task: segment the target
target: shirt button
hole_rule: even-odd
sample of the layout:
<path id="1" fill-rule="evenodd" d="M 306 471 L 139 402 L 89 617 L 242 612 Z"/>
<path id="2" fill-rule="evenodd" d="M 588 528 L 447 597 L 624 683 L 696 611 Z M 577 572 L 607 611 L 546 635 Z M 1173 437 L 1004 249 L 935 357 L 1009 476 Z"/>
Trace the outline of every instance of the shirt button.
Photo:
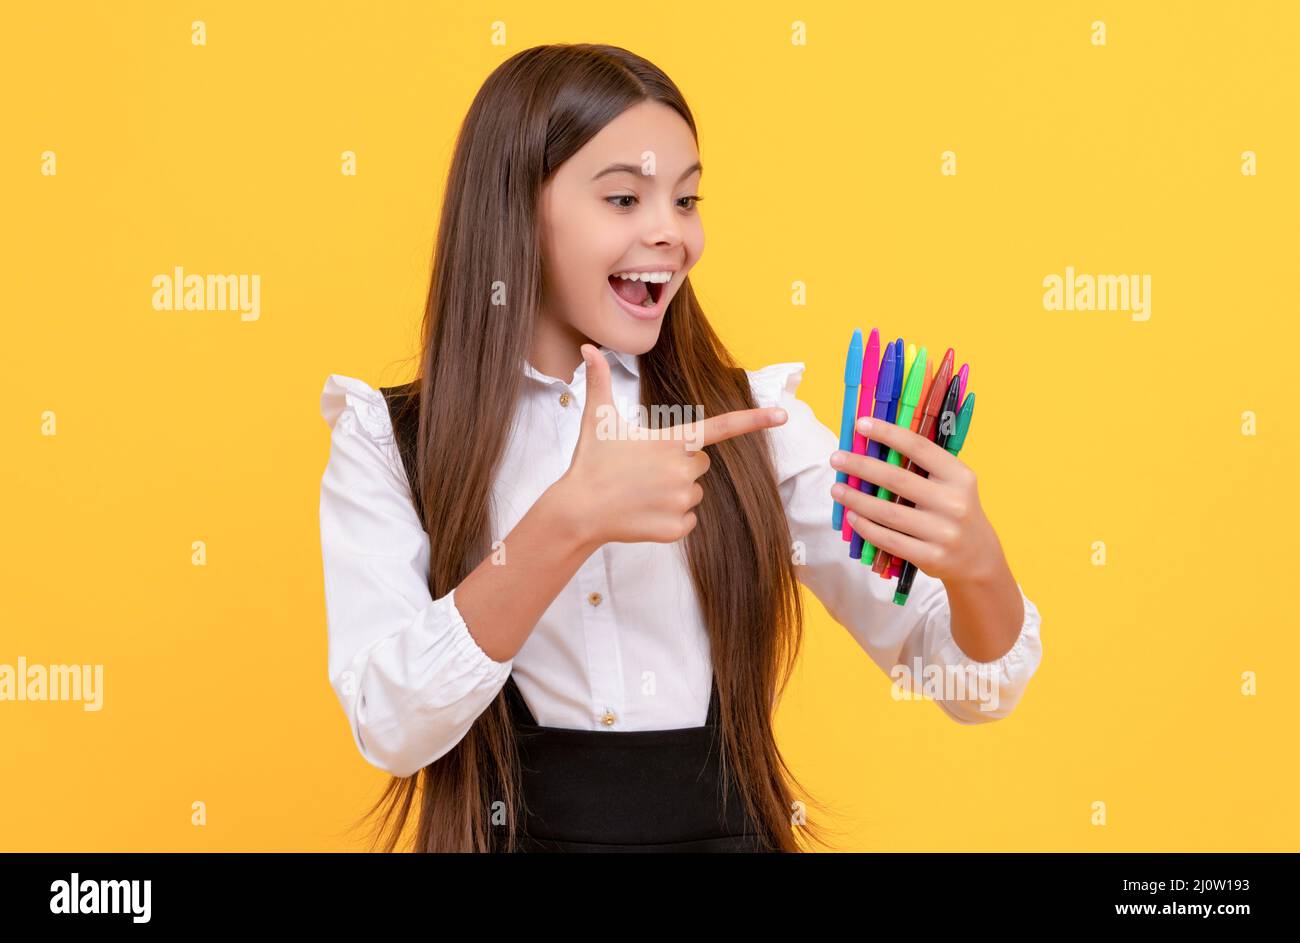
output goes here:
<path id="1" fill-rule="evenodd" d="M 571 401 L 571 395 L 567 392 L 565 392 L 560 395 L 559 400 L 561 407 L 567 407 Z"/>
<path id="2" fill-rule="evenodd" d="M 599 592 L 591 592 L 587 598 L 590 604 L 597 607 L 601 602 L 603 598 Z"/>
<path id="3" fill-rule="evenodd" d="M 613 712 L 607 709 L 602 719 L 602 723 L 608 726 L 612 726 L 615 722 L 615 716 Z"/>

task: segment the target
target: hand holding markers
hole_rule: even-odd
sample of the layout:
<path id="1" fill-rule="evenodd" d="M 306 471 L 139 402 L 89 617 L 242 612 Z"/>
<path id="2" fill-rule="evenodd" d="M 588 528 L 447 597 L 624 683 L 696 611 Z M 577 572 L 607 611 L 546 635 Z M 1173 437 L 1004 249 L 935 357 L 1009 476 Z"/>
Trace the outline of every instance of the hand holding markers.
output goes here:
<path id="1" fill-rule="evenodd" d="M 837 480 L 831 494 L 854 532 L 849 556 L 857 556 L 864 565 L 873 563 L 877 551 L 904 560 L 895 602 L 904 604 L 917 568 L 944 581 L 977 578 L 987 563 L 999 559 L 1000 547 L 995 532 L 980 506 L 975 473 L 955 456 L 964 442 L 973 410 L 974 394 L 964 392 L 968 368 L 953 373 L 953 352 L 949 348 L 937 372 L 927 371 L 925 347 L 911 360 L 906 381 L 899 383 L 905 365 L 902 339 L 888 345 L 878 370 L 863 368 L 856 376 L 877 375 L 875 390 L 862 383 L 861 399 L 876 398 L 874 410 L 857 401 L 851 415 L 846 395 L 845 416 L 862 416 L 850 430 L 867 438 L 855 440 L 853 451 L 835 451 L 830 464 L 850 481 L 858 479 L 857 489 Z M 894 571 L 881 559 L 875 569 L 885 579 Z M 852 357 L 862 350 L 859 331 Z M 876 330 L 867 348 L 878 347 Z M 833 514 L 832 526 L 841 524 Z"/>

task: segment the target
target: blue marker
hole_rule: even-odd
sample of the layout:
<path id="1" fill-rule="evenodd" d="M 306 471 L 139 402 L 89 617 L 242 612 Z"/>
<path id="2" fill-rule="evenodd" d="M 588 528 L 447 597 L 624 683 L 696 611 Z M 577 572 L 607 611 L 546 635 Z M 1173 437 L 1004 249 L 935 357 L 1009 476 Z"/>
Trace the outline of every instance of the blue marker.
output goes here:
<path id="1" fill-rule="evenodd" d="M 854 329 L 846 361 L 844 376 L 845 388 L 839 444 L 839 450 L 852 453 L 863 357 L 863 345 L 861 329 Z M 844 507 L 840 502 L 833 502 L 832 526 L 835 531 L 842 532 Z M 847 473 L 843 471 L 836 471 L 836 482 L 847 483 Z"/>
<path id="2" fill-rule="evenodd" d="M 894 395 L 894 375 L 902 370 L 901 364 L 896 363 L 897 357 L 897 344 L 891 343 L 886 345 L 886 351 L 877 378 L 872 416 L 875 420 L 888 421 L 888 415 L 892 408 L 896 411 Z M 855 529 L 851 535 L 850 558 L 860 560 L 862 556 L 864 538 Z M 883 459 L 887 449 L 881 442 L 869 438 L 865 454 L 872 458 Z M 866 494 L 875 496 L 877 489 L 877 485 L 860 478 L 858 485 L 859 490 Z"/>
<path id="3" fill-rule="evenodd" d="M 894 385 L 891 394 L 891 402 L 886 418 L 889 423 L 896 423 L 897 413 L 902 395 L 906 369 L 906 351 L 901 337 L 896 340 Z"/>

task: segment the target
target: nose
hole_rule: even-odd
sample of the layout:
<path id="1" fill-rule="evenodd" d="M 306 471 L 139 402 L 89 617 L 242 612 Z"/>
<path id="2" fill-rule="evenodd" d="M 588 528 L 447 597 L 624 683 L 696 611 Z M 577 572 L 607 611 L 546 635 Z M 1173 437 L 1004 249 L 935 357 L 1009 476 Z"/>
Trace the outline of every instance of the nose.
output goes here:
<path id="1" fill-rule="evenodd" d="M 656 246 L 676 247 L 682 244 L 684 238 L 683 231 L 683 221 L 672 203 L 656 203 L 657 209 L 654 213 L 647 216 L 647 229 L 645 235 L 647 243 Z"/>

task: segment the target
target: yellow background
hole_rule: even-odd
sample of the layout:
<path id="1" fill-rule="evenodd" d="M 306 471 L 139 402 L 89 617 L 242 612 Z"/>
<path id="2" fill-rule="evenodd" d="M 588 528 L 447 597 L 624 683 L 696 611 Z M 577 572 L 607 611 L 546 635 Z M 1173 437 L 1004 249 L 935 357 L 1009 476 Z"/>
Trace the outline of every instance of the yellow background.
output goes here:
<path id="1" fill-rule="evenodd" d="M 1056 4 L 666 3 L 632 9 L 601 3 L 359 3 L 35 4 L 8 7 L 0 59 L 7 96 L 0 176 L 4 201 L 4 608 L 0 662 L 104 664 L 104 710 L 87 714 L 78 703 L 0 703 L 0 845 L 6 850 L 321 850 L 365 847 L 347 828 L 388 778 L 360 758 L 328 681 L 318 522 L 319 482 L 329 448 L 318 395 L 331 371 L 385 384 L 408 379 L 444 177 L 456 129 L 479 84 L 507 56 L 536 43 L 594 41 L 623 45 L 655 61 L 683 88 L 700 124 L 707 249 L 692 278 L 717 329 L 747 367 L 800 359 L 809 367 L 800 394 L 836 429 L 845 343 L 854 326 L 957 353 L 978 399 L 966 460 L 1019 581 L 1042 612 L 1043 664 L 1009 719 L 960 727 L 929 702 L 893 701 L 888 679 L 812 598 L 804 660 L 777 716 L 780 742 L 797 776 L 838 811 L 843 850 L 1296 850 L 1296 582 L 1296 249 L 1300 6 L 1293 4 Z M 180 265 L 190 272 L 260 273 L 262 315 L 152 310 L 150 278 Z M 1043 310 L 1043 277 L 1076 272 L 1152 275 L 1151 316 Z M 190 20 L 206 21 L 207 47 L 190 45 Z M 358 176 L 340 174 L 341 151 L 357 151 Z M 58 436 L 40 435 L 42 411 L 57 413 Z M 1258 153 L 1258 176 L 1240 173 L 1242 151 Z M 57 177 L 39 173 L 44 150 L 57 152 Z M 207 566 L 191 565 L 193 540 L 207 541 Z M 790 44 L 793 20 L 807 22 L 807 46 Z M 957 153 L 957 176 L 940 174 L 941 152 Z M 807 282 L 808 305 L 789 303 L 794 280 Z M 193 801 L 207 803 L 207 826 L 190 825 Z M 1258 695 L 1242 696 L 1242 672 L 1257 672 Z M 492 21 L 505 21 L 507 45 L 491 45 Z M 1091 44 L 1093 20 L 1106 22 L 1107 45 Z M 1107 803 L 1107 825 L 1090 824 L 1094 801 Z M 1091 564 L 1093 542 L 1106 542 L 1107 566 Z M 1246 410 L 1258 415 L 1258 435 L 1241 434 Z"/>

